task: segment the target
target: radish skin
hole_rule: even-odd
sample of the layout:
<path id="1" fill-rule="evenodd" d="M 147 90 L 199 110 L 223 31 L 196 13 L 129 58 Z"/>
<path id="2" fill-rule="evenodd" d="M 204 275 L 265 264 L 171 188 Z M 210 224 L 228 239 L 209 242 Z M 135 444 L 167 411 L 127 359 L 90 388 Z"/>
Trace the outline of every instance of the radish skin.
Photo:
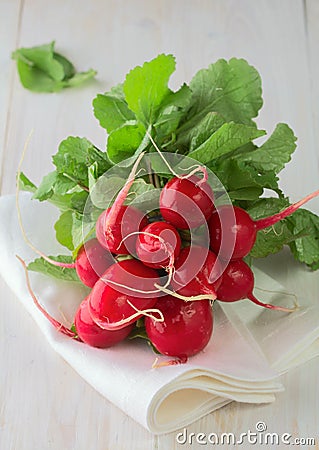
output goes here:
<path id="1" fill-rule="evenodd" d="M 254 221 L 245 210 L 237 206 L 225 205 L 219 207 L 213 212 L 209 221 L 210 241 L 210 248 L 223 259 L 229 259 L 229 256 L 232 260 L 241 259 L 248 255 L 255 243 L 258 231 L 272 226 L 295 212 L 304 204 L 319 195 L 319 189 L 298 202 L 289 206 L 282 211 L 274 215 Z M 223 234 L 229 242 L 222 250 L 221 245 Z M 234 222 L 233 215 L 235 215 L 235 224 Z"/>

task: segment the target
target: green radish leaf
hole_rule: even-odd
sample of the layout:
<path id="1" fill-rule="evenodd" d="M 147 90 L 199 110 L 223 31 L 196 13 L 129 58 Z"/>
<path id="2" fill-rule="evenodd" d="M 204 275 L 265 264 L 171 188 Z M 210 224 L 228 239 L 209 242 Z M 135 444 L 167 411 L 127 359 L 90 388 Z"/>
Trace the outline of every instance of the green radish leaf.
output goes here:
<path id="1" fill-rule="evenodd" d="M 51 264 L 47 261 L 41 257 L 36 259 L 28 264 L 28 270 L 38 272 L 58 279 L 67 281 L 80 282 L 75 269 L 73 268 L 66 268 L 55 266 Z M 61 262 L 66 263 L 72 263 L 73 261 L 72 256 L 60 255 L 58 256 L 49 256 L 50 259 Z"/>
<path id="2" fill-rule="evenodd" d="M 219 114 L 214 112 L 209 112 L 188 134 L 190 142 L 190 152 L 194 151 L 195 149 L 199 147 L 207 141 L 210 137 L 212 135 L 225 123 L 225 119 Z"/>
<path id="3" fill-rule="evenodd" d="M 73 250 L 72 254 L 74 259 L 75 259 L 78 252 L 81 247 L 90 237 L 94 237 L 96 220 L 94 221 L 88 221 L 84 220 L 85 218 L 81 215 L 74 213 L 73 215 L 72 232 L 72 236 Z"/>
<path id="4" fill-rule="evenodd" d="M 94 113 L 100 124 L 104 128 L 110 133 L 114 130 L 124 125 L 125 123 L 136 119 L 135 114 L 129 109 L 124 96 L 123 89 L 123 85 L 117 85 L 108 92 L 104 94 L 98 94 L 93 101 Z"/>
<path id="5" fill-rule="evenodd" d="M 256 127 L 230 122 L 224 124 L 205 141 L 198 147 L 189 153 L 188 156 L 193 158 L 204 164 L 208 163 L 213 160 L 230 153 L 240 147 L 265 134 L 265 131 L 256 129 Z"/>
<path id="6" fill-rule="evenodd" d="M 288 228 L 293 234 L 295 236 L 302 233 L 304 236 L 295 238 L 295 240 L 288 245 L 296 259 L 308 265 L 313 270 L 319 269 L 319 217 L 310 211 L 303 209 L 299 209 L 289 217 L 286 219 Z"/>
<path id="7" fill-rule="evenodd" d="M 23 172 L 20 172 L 18 181 L 19 183 L 19 189 L 25 191 L 31 192 L 33 193 L 35 192 L 37 188 L 26 176 Z"/>
<path id="8" fill-rule="evenodd" d="M 116 176 L 104 176 L 94 179 L 94 173 L 92 176 L 93 166 L 90 170 L 90 198 L 93 204 L 98 208 L 105 209 L 113 204 L 114 201 L 121 188 L 125 185 L 126 179 Z"/>
<path id="9" fill-rule="evenodd" d="M 185 110 L 186 110 L 190 102 L 191 96 L 191 92 L 188 86 L 185 83 L 178 91 L 174 92 L 170 92 L 164 99 L 161 105 L 154 127 L 157 135 L 159 139 L 165 138 L 175 132 L 181 120 L 185 114 Z"/>
<path id="10" fill-rule="evenodd" d="M 17 68 L 21 83 L 25 88 L 35 92 L 57 92 L 66 87 L 76 86 L 95 76 L 96 72 L 91 69 L 86 72 L 76 73 L 73 64 L 66 58 L 62 55 L 54 51 L 55 42 L 53 40 L 51 43 L 29 48 L 22 48 L 18 49 L 12 53 L 12 58 L 17 61 Z"/>
<path id="11" fill-rule="evenodd" d="M 42 180 L 39 186 L 35 192 L 33 196 L 34 199 L 39 199 L 37 200 L 42 201 L 46 200 L 52 196 L 54 192 L 54 186 L 56 181 L 57 175 L 58 175 L 56 171 L 53 171 L 46 175 Z"/>
<path id="12" fill-rule="evenodd" d="M 61 142 L 57 153 L 53 157 L 53 163 L 55 164 L 57 172 L 63 175 L 78 184 L 88 187 L 88 168 L 92 162 L 88 160 L 89 151 L 96 151 L 95 147 L 87 139 L 83 138 L 71 136 Z"/>
<path id="13" fill-rule="evenodd" d="M 63 80 L 65 76 L 64 70 L 64 66 L 61 62 L 54 58 L 54 49 L 55 43 L 53 40 L 51 43 L 29 48 L 21 48 L 12 53 L 12 58 L 19 61 L 22 61 L 26 64 L 31 68 L 36 68 L 52 80 L 58 82 Z"/>
<path id="14" fill-rule="evenodd" d="M 115 163 L 118 163 L 125 159 L 129 158 L 135 154 L 139 148 L 142 142 L 145 135 L 145 129 L 143 125 L 138 124 L 134 121 L 128 122 L 119 128 L 111 132 L 108 138 L 107 145 L 107 153 L 110 160 Z"/>
<path id="15" fill-rule="evenodd" d="M 278 179 L 273 172 L 267 172 L 263 175 L 261 175 L 252 167 L 234 158 L 228 158 L 218 163 L 220 164 L 209 166 L 218 177 L 229 193 L 230 197 L 235 200 L 257 200 L 259 196 L 263 193 L 263 189 L 266 188 L 274 190 L 275 192 L 279 192 L 278 183 Z M 257 195 L 253 199 L 253 192 Z M 246 194 L 246 199 L 242 196 Z"/>
<path id="16" fill-rule="evenodd" d="M 130 110 L 134 112 L 137 118 L 146 128 L 151 124 L 155 124 L 162 102 L 171 92 L 168 86 L 168 82 L 171 75 L 175 69 L 175 58 L 171 55 L 167 55 L 161 54 L 151 61 L 144 63 L 142 67 L 137 66 L 127 74 L 123 87 L 126 101 Z"/>
<path id="17" fill-rule="evenodd" d="M 247 188 L 243 188 L 237 189 L 233 191 L 229 191 L 228 194 L 231 200 L 250 200 L 252 201 L 258 199 L 263 192 L 263 189 L 260 187 L 245 187 Z"/>
<path id="18" fill-rule="evenodd" d="M 81 214 L 85 212 L 87 205 L 87 204 L 89 197 L 89 193 L 85 191 L 80 191 L 82 192 L 77 192 L 72 195 L 70 201 L 72 210 Z"/>
<path id="19" fill-rule="evenodd" d="M 19 59 L 17 62 L 17 68 L 20 80 L 23 87 L 31 91 L 41 93 L 50 93 L 59 92 L 63 87 L 62 81 L 55 81 L 48 75 L 36 67 L 34 67 L 24 62 L 23 60 Z"/>
<path id="20" fill-rule="evenodd" d="M 55 61 L 59 62 L 60 64 L 63 68 L 64 75 L 63 79 L 66 80 L 70 79 L 71 78 L 75 75 L 76 72 L 73 64 L 66 58 L 62 55 L 58 53 L 54 52 L 53 56 Z"/>
<path id="21" fill-rule="evenodd" d="M 73 221 L 73 211 L 67 210 L 61 214 L 54 226 L 56 233 L 56 238 L 59 243 L 67 248 L 72 251 L 74 248 L 72 233 Z"/>
<path id="22" fill-rule="evenodd" d="M 287 124 L 279 123 L 270 137 L 265 143 L 255 150 L 238 156 L 238 160 L 244 161 L 253 167 L 261 173 L 270 172 L 277 174 L 284 168 L 285 164 L 291 160 L 291 156 L 296 147 L 296 138 L 292 130 Z"/>
<path id="23" fill-rule="evenodd" d="M 251 124 L 251 119 L 257 116 L 259 110 L 263 103 L 261 95 L 262 93 L 260 76 L 255 68 L 251 66 L 243 59 L 232 58 L 228 62 L 222 58 L 207 68 L 209 69 L 203 69 L 198 72 L 191 81 L 190 86 L 193 93 L 192 104 L 189 114 L 190 118 L 198 117 L 202 118 L 209 112 L 213 111 L 219 113 L 228 121 L 232 121 L 245 124 Z"/>

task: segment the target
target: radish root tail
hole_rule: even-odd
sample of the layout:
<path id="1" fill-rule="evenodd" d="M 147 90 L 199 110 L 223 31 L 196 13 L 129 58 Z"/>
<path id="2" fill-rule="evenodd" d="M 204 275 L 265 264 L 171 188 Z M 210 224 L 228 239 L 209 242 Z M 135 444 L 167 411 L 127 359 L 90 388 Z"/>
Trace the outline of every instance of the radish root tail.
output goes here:
<path id="1" fill-rule="evenodd" d="M 29 292 L 32 298 L 35 305 L 56 329 L 58 331 L 67 336 L 72 338 L 76 338 L 77 336 L 75 333 L 58 321 L 51 316 L 44 308 L 39 302 L 32 289 L 28 272 L 27 266 L 25 262 L 20 256 L 16 255 L 17 259 L 19 260 L 23 267 L 25 274 L 27 286 Z"/>
<path id="2" fill-rule="evenodd" d="M 100 319 L 96 318 L 91 314 L 92 320 L 101 328 L 105 330 L 113 331 L 121 329 L 128 325 L 132 320 L 137 319 L 141 316 L 150 317 L 156 322 L 163 322 L 164 318 L 163 314 L 159 309 L 153 308 L 146 309 L 140 310 L 128 300 L 126 300 L 127 302 L 136 312 L 130 316 L 126 318 L 116 322 L 109 322 L 109 320 L 106 316 L 104 319 Z M 158 314 L 158 317 L 154 315 L 154 314 Z"/>
<path id="3" fill-rule="evenodd" d="M 272 216 L 260 219 L 255 221 L 255 225 L 257 230 L 261 230 L 265 228 L 267 228 L 273 225 L 279 221 L 282 220 L 287 217 L 293 213 L 300 207 L 306 203 L 319 195 L 319 190 L 316 191 L 308 195 L 299 201 L 287 207 L 287 208 L 280 212 Z"/>
<path id="4" fill-rule="evenodd" d="M 152 369 L 168 366 L 180 365 L 181 364 L 186 364 L 188 360 L 187 356 L 183 356 L 185 357 L 180 357 L 171 360 L 158 362 L 158 358 L 156 358 L 152 365 Z"/>
<path id="5" fill-rule="evenodd" d="M 290 313 L 295 311 L 299 308 L 296 305 L 292 308 L 281 307 L 281 306 L 265 303 L 264 303 L 260 301 L 252 294 L 251 294 L 247 296 L 248 299 L 257 305 L 268 309 L 276 310 Z"/>

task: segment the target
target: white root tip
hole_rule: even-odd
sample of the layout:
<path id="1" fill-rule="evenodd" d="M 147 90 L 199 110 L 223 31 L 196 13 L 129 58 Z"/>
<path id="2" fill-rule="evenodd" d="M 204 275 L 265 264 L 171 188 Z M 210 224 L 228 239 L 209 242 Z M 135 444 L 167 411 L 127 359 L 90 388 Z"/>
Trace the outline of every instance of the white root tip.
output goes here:
<path id="1" fill-rule="evenodd" d="M 163 322 L 164 318 L 163 314 L 160 310 L 156 308 L 152 308 L 140 310 L 135 306 L 128 300 L 126 300 L 127 302 L 136 312 L 128 317 L 117 322 L 109 322 L 109 320 L 106 316 L 104 319 L 99 319 L 92 317 L 93 321 L 101 328 L 106 330 L 113 331 L 123 328 L 142 316 L 148 317 L 152 318 L 155 322 Z M 158 314 L 158 317 L 154 315 L 154 314 Z"/>
<path id="2" fill-rule="evenodd" d="M 178 293 L 157 284 L 155 284 L 155 287 L 159 290 L 167 294 L 185 301 L 188 302 L 204 300 L 214 300 L 218 297 L 217 296 L 213 294 L 202 294 L 194 296 L 186 296 L 179 294 Z"/>

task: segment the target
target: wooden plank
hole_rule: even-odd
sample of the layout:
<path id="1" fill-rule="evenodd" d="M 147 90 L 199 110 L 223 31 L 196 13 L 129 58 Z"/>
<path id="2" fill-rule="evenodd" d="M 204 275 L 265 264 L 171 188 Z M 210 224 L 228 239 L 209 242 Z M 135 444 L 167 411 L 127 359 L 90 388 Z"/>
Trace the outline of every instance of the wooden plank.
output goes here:
<path id="1" fill-rule="evenodd" d="M 305 12 L 306 28 L 308 47 L 309 66 L 311 78 L 310 82 L 312 114 L 311 120 L 311 125 L 313 129 L 313 147 L 315 156 L 313 161 L 319 173 L 319 152 L 318 148 L 319 136 L 319 88 L 318 84 L 319 74 L 319 59 L 318 55 L 319 37 L 319 2 L 315 0 L 307 0 L 304 2 L 305 8 Z M 316 182 L 318 186 L 319 177 L 317 175 Z M 319 212 L 319 206 L 316 211 Z"/>
<path id="2" fill-rule="evenodd" d="M 2 165 L 4 154 L 4 149 L 6 146 L 6 142 L 7 136 L 6 132 L 11 110 L 11 98 L 13 94 L 13 81 L 15 69 L 15 64 L 11 59 L 11 52 L 15 50 L 18 40 L 19 28 L 23 4 L 22 0 L 5 0 L 0 3 L 0 40 L 1 44 L 0 61 L 0 65 L 1 69 L 0 74 L 0 184 L 1 182 Z"/>

